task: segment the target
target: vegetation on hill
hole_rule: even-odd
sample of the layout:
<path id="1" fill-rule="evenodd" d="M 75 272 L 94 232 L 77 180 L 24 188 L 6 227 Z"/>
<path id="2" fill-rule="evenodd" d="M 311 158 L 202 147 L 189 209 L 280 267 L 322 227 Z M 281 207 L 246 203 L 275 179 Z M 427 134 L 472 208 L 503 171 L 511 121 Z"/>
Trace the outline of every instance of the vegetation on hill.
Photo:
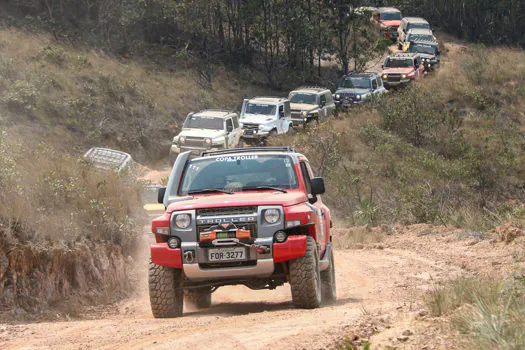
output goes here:
<path id="1" fill-rule="evenodd" d="M 473 233 L 479 235 L 504 222 L 510 221 L 522 228 L 525 223 L 525 138 L 523 106 L 525 102 L 525 54 L 519 50 L 453 46 L 441 70 L 408 89 L 392 92 L 372 108 L 368 104 L 351 110 L 315 129 L 296 135 L 294 139 L 276 142 L 292 143 L 309 157 L 319 174 L 326 176 L 328 192 L 324 198 L 343 220 L 352 225 L 402 223 L 431 223 L 460 226 L 472 229 Z M 513 67 L 503 71 L 499 67 Z"/>

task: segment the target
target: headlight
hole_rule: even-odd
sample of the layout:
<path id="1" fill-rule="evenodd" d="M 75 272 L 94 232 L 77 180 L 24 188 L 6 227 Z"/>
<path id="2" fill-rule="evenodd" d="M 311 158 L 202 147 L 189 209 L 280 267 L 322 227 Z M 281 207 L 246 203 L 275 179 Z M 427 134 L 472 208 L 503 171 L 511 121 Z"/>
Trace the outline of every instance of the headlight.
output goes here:
<path id="1" fill-rule="evenodd" d="M 361 95 L 356 95 L 356 99 L 359 100 L 361 99 Z"/>
<path id="2" fill-rule="evenodd" d="M 407 77 L 406 76 L 404 73 L 402 76 L 403 79 Z"/>
<path id="3" fill-rule="evenodd" d="M 280 218 L 280 211 L 276 209 L 267 209 L 264 213 L 264 220 L 269 224 L 274 224 L 278 222 Z"/>
<path id="4" fill-rule="evenodd" d="M 186 214 L 178 214 L 175 218 L 175 223 L 177 227 L 181 229 L 185 229 L 189 227 L 191 223 L 191 218 L 190 214 L 184 213 Z"/>
<path id="5" fill-rule="evenodd" d="M 306 117 L 307 116 L 307 112 L 305 111 L 304 111 L 301 113 L 303 117 Z"/>
<path id="6" fill-rule="evenodd" d="M 167 242 L 169 247 L 169 248 L 173 249 L 180 248 L 180 240 L 176 237 L 170 237 Z"/>
<path id="7" fill-rule="evenodd" d="M 335 96 L 336 99 L 339 99 L 340 97 L 339 93 L 338 95 L 337 93 Z"/>
<path id="8" fill-rule="evenodd" d="M 383 77 L 383 79 L 387 79 L 388 75 L 387 77 L 387 74 L 384 74 Z"/>
<path id="9" fill-rule="evenodd" d="M 264 125 L 261 124 L 261 126 L 260 124 L 258 128 L 262 130 L 263 128 L 264 130 Z"/>
<path id="10" fill-rule="evenodd" d="M 212 139 L 210 138 L 206 138 L 205 141 L 206 146 L 207 145 L 211 145 L 212 143 Z"/>
<path id="11" fill-rule="evenodd" d="M 184 144 L 185 142 L 185 137 L 181 136 L 178 140 L 180 144 Z"/>

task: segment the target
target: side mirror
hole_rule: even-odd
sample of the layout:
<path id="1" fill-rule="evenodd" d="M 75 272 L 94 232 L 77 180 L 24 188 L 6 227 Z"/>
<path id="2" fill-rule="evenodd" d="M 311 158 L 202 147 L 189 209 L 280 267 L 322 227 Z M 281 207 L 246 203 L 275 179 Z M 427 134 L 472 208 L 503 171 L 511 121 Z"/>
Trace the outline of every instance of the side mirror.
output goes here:
<path id="1" fill-rule="evenodd" d="M 321 107 L 324 107 L 326 105 L 326 101 L 321 101 L 320 104 Z"/>
<path id="2" fill-rule="evenodd" d="M 163 202 L 166 191 L 166 187 L 161 187 L 160 189 L 159 187 L 158 194 L 158 199 L 157 197 L 158 203 L 162 204 Z"/>
<path id="3" fill-rule="evenodd" d="M 284 111 L 281 111 L 279 114 L 279 118 L 281 118 L 281 119 L 285 117 L 285 115 Z"/>
<path id="4" fill-rule="evenodd" d="M 325 189 L 324 180 L 322 177 L 318 177 L 316 178 L 312 178 L 311 181 L 311 187 L 312 195 L 320 195 L 324 193 L 325 193 Z"/>

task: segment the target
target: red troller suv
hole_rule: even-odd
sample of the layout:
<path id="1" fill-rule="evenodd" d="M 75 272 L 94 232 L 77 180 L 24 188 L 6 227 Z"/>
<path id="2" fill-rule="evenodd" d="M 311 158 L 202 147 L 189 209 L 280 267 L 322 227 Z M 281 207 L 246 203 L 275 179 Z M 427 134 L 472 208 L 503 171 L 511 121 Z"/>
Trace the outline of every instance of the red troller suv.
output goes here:
<path id="1" fill-rule="evenodd" d="M 157 242 L 151 245 L 151 260 L 149 268 L 149 288 L 152 311 L 155 317 L 177 317 L 182 315 L 184 298 L 198 307 L 205 308 L 211 306 L 211 293 L 221 286 L 242 284 L 252 289 L 273 289 L 289 281 L 294 305 L 301 308 L 316 308 L 324 301 L 333 301 L 336 297 L 333 251 L 330 236 L 331 220 L 330 211 L 323 203 L 320 196 L 325 191 L 323 179 L 314 177 L 308 161 L 304 156 L 287 147 L 233 149 L 204 153 L 200 157 L 190 159 L 190 152 L 180 154 L 176 160 L 166 187 L 159 190 L 159 200 L 166 208 L 165 214 L 153 220 L 151 228 Z"/>

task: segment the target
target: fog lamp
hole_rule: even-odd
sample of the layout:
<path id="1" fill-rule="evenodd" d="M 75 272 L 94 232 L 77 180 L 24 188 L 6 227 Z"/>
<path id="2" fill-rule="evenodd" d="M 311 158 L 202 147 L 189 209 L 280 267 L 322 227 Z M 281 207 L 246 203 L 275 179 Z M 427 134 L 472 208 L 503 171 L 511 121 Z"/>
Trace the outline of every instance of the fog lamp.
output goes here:
<path id="1" fill-rule="evenodd" d="M 279 243 L 283 243 L 287 238 L 287 234 L 283 231 L 277 231 L 275 234 L 275 241 Z"/>
<path id="2" fill-rule="evenodd" d="M 169 238 L 167 243 L 168 243 L 169 248 L 173 249 L 180 248 L 180 240 L 176 237 L 172 237 L 170 238 Z"/>

